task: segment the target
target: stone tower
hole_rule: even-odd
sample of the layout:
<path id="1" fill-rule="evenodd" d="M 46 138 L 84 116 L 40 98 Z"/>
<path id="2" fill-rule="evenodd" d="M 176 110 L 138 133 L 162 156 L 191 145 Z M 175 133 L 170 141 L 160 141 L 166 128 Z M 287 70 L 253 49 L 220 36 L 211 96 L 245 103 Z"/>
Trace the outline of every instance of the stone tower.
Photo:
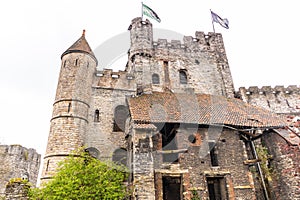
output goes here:
<path id="1" fill-rule="evenodd" d="M 88 122 L 88 112 L 90 105 L 90 101 L 92 89 L 91 86 L 97 63 L 97 60 L 85 38 L 85 32 L 84 30 L 82 36 L 69 48 L 61 55 L 61 67 L 55 100 L 53 106 L 53 110 L 46 152 L 45 154 L 41 181 L 44 182 L 52 176 L 57 166 L 58 162 L 62 160 L 76 149 L 79 147 L 84 145 L 84 135 Z"/>
<path id="2" fill-rule="evenodd" d="M 252 106 L 236 98 L 229 66 L 221 33 L 206 33 L 198 31 L 194 36 L 183 36 L 182 41 L 162 39 L 153 40 L 153 31 L 151 22 L 138 17 L 132 20 L 128 29 L 130 33 L 130 48 L 128 52 L 128 61 L 124 71 L 115 72 L 111 69 L 96 70 L 97 61 L 83 34 L 73 45 L 62 54 L 62 63 L 51 122 L 49 138 L 43 166 L 42 183 L 51 178 L 57 167 L 57 163 L 69 155 L 78 147 L 83 146 L 92 152 L 101 160 L 110 160 L 127 166 L 131 173 L 127 181 L 128 185 L 132 186 L 132 199 L 146 200 L 161 199 L 190 199 L 194 198 L 211 199 L 259 199 L 265 195 L 255 182 L 261 174 L 255 150 L 252 142 L 273 130 L 287 126 L 285 120 L 269 111 Z M 269 97 L 262 103 L 272 109 L 274 102 L 283 104 L 291 110 L 294 104 L 298 104 L 298 95 L 293 100 L 281 98 L 287 96 L 287 91 L 281 94 L 276 91 L 270 93 L 269 89 L 258 92 L 240 91 L 240 97 L 250 103 L 260 101 L 263 95 Z M 249 169 L 254 166 L 254 170 Z"/>
<path id="3" fill-rule="evenodd" d="M 135 75 L 137 89 L 137 93 L 145 92 L 147 93 L 151 92 L 151 67 L 154 63 L 150 60 L 153 56 L 153 32 L 152 25 L 149 20 L 142 21 L 139 17 L 132 20 L 130 27 L 129 25 L 130 36 L 130 40 L 129 63 L 129 67 L 128 72 Z"/>
<path id="4" fill-rule="evenodd" d="M 219 95 L 225 96 L 230 98 L 234 97 L 234 89 L 233 82 L 224 46 L 222 35 L 218 33 L 210 33 L 206 34 L 203 32 L 197 31 L 194 37 L 190 36 L 184 36 L 183 43 L 178 40 L 172 40 L 169 42 L 165 39 L 158 39 L 158 41 L 153 41 L 153 30 L 151 22 L 138 17 L 132 20 L 128 30 L 130 31 L 130 47 L 128 59 L 127 71 L 130 75 L 134 76 L 137 88 L 137 94 L 145 93 L 148 94 L 154 91 L 162 92 L 169 90 L 180 93 L 184 92 L 203 93 Z"/>

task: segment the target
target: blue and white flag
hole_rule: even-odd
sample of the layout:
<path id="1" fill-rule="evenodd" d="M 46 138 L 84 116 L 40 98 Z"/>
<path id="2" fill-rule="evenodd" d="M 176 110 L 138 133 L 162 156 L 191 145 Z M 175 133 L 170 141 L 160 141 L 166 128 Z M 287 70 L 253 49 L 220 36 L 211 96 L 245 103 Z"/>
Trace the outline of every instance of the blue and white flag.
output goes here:
<path id="1" fill-rule="evenodd" d="M 211 10 L 212 21 L 218 23 L 224 28 L 229 29 L 229 22 L 226 18 L 222 18 L 218 15 L 212 11 Z"/>
<path id="2" fill-rule="evenodd" d="M 161 22 L 161 20 L 158 16 L 151 8 L 146 5 L 142 3 L 142 14 L 147 16 L 151 18 L 156 20 L 157 22 Z"/>

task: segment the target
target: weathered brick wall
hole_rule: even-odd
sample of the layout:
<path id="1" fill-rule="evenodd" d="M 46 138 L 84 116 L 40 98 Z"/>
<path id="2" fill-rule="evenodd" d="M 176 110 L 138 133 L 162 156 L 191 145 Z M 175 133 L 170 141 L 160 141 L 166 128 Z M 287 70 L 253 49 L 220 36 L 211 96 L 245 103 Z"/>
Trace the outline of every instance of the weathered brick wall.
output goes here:
<path id="1" fill-rule="evenodd" d="M 208 152 L 206 156 L 201 156 L 205 150 L 203 149 L 207 141 L 204 140 L 200 145 L 195 145 L 190 147 L 188 153 L 182 155 L 180 163 L 181 163 L 182 167 L 189 170 L 190 184 L 191 189 L 197 190 L 202 199 L 208 199 L 208 191 L 206 177 L 225 177 L 226 183 L 227 199 L 255 199 L 254 187 L 253 182 L 253 178 L 247 166 L 242 162 L 247 160 L 247 156 L 245 146 L 243 141 L 239 139 L 238 132 L 225 129 L 223 129 L 221 134 L 216 143 L 215 147 L 219 166 L 212 167 L 211 162 L 210 155 Z M 200 129 L 199 132 L 201 135 L 202 140 L 207 138 L 208 129 Z"/>
<path id="2" fill-rule="evenodd" d="M 273 182 L 272 189 L 273 189 L 272 194 L 276 199 L 281 200 L 289 200 L 300 199 L 300 151 L 299 146 L 292 146 L 285 140 L 280 136 L 277 133 L 272 132 L 265 134 L 262 138 L 262 142 L 264 146 L 268 148 L 268 151 L 272 158 L 270 161 L 270 166 L 273 170 L 272 175 L 272 184 Z"/>
<path id="3" fill-rule="evenodd" d="M 30 182 L 35 186 L 37 182 L 38 175 L 41 159 L 41 155 L 36 152 L 36 150 L 30 148 L 26 148 L 19 145 L 0 145 L 0 197 L 4 193 L 6 185 L 10 179 L 15 178 L 20 178 L 27 174 Z"/>
<path id="4" fill-rule="evenodd" d="M 226 129 L 216 127 L 204 128 L 196 128 L 190 125 L 181 125 L 177 130 L 177 135 L 174 139 L 179 150 L 188 151 L 184 153 L 179 153 L 179 159 L 178 163 L 174 163 L 162 162 L 160 151 L 165 151 L 166 149 L 161 149 L 161 144 L 160 134 L 155 134 L 145 130 L 135 130 L 133 133 L 134 154 L 133 159 L 133 164 L 134 180 L 133 184 L 138 190 L 134 193 L 143 199 L 162 199 L 163 193 L 163 184 L 162 179 L 164 176 L 173 177 L 179 177 L 182 182 L 182 199 L 191 199 L 192 195 L 192 191 L 196 192 L 202 199 L 209 199 L 207 181 L 207 177 L 223 177 L 224 181 L 223 185 L 226 189 L 226 199 L 255 199 L 255 195 L 253 179 L 252 175 L 244 161 L 248 159 L 244 143 L 240 138 L 238 132 Z M 212 166 L 209 151 L 210 151 L 208 142 L 216 141 L 215 151 L 218 159 L 218 166 Z M 195 141 L 191 142 L 191 135 L 195 136 Z M 153 192 L 153 182 L 155 189 L 155 193 Z"/>
<path id="5" fill-rule="evenodd" d="M 299 158 L 300 154 L 299 147 L 300 144 L 294 146 L 286 142 L 291 139 L 290 136 L 280 136 L 276 133 L 271 132 L 264 134 L 262 141 L 268 149 L 273 158 L 271 165 L 274 170 L 270 188 L 269 189 L 273 198 L 280 199 L 300 199 L 299 193 L 300 193 L 299 177 L 300 169 L 299 170 L 300 163 Z M 292 85 L 287 87 L 279 86 L 274 87 L 266 86 L 260 88 L 256 87 L 250 87 L 247 89 L 243 87 L 237 92 L 237 96 L 247 103 L 261 107 L 279 114 L 283 114 L 287 116 L 287 124 L 291 125 L 298 136 L 293 134 L 293 137 L 299 137 L 299 127 L 296 119 L 300 112 L 300 88 Z M 284 139 L 281 137 L 287 137 Z"/>

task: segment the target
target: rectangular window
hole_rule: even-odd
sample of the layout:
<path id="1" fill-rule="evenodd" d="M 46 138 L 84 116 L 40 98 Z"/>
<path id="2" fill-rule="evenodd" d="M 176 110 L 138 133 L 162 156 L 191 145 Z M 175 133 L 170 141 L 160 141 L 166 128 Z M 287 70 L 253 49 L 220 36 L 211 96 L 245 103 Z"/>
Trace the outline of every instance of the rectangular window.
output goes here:
<path id="1" fill-rule="evenodd" d="M 210 155 L 211 161 L 211 165 L 214 166 L 219 166 L 218 161 L 216 150 L 215 145 L 216 147 L 216 143 L 214 142 L 209 142 Z"/>
<path id="2" fill-rule="evenodd" d="M 207 177 L 207 184 L 209 195 L 209 199 L 212 200 L 226 200 L 227 198 L 226 185 L 225 178 L 223 177 Z"/>
<path id="3" fill-rule="evenodd" d="M 169 71 L 169 62 L 167 61 L 163 61 L 163 65 L 165 80 L 165 84 L 168 85 L 170 84 Z"/>
<path id="4" fill-rule="evenodd" d="M 165 176 L 163 178 L 163 200 L 179 200 L 183 199 L 182 196 L 182 190 L 181 177 L 177 177 Z"/>

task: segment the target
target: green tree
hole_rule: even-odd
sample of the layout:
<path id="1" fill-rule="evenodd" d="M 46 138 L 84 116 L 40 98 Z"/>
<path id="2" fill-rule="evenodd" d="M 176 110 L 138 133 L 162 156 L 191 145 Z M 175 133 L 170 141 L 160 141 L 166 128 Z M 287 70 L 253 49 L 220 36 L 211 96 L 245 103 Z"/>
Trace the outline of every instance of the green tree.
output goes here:
<path id="1" fill-rule="evenodd" d="M 69 199 L 74 200 L 81 199 L 79 200 L 98 199 L 105 200 L 107 199 L 112 200 L 116 199 L 117 200 L 126 198 L 127 194 L 126 187 L 123 182 L 127 177 L 127 172 L 124 166 L 117 165 L 113 163 L 100 161 L 90 156 L 88 153 L 80 151 L 80 153 L 69 157 L 60 163 L 58 172 L 51 181 L 39 188 L 31 189 L 29 193 L 30 199 L 53 200 Z"/>

